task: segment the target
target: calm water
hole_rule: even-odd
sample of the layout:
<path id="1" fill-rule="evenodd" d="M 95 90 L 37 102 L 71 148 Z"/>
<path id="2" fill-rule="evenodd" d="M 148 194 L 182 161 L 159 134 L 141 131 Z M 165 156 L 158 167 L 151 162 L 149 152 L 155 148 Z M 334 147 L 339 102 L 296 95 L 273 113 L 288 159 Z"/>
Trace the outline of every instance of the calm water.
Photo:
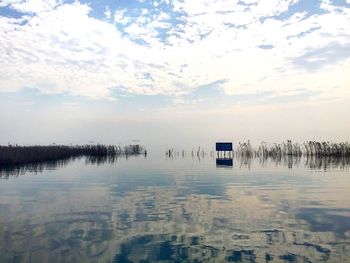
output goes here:
<path id="1" fill-rule="evenodd" d="M 149 154 L 146 158 L 142 156 L 126 159 L 119 159 L 113 163 L 94 162 L 88 164 L 83 158 L 36 173 L 20 171 L 16 176 L 3 171 L 0 181 L 0 262 L 238 262 L 350 262 L 350 170 L 347 162 L 314 160 L 283 160 L 279 161 L 252 159 L 233 159 L 233 167 L 217 167 L 215 159 L 208 156 L 200 159 L 189 156 L 170 159 L 161 154 L 155 155 Z"/>

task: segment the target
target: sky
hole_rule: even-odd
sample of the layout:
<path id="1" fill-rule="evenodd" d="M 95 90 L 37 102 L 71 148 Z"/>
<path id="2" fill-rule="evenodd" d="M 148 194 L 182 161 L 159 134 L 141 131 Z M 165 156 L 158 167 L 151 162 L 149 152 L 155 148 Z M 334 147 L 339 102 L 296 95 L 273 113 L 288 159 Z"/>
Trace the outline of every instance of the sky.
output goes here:
<path id="1" fill-rule="evenodd" d="M 342 141 L 350 139 L 350 0 L 206 0 L 202 1 L 180 0 L 116 0 L 67 1 L 61 0 L 0 0 L 0 144 L 15 143 L 23 144 L 72 143 L 126 143 L 138 140 L 147 144 L 209 144 L 217 140 L 244 140 L 278 142 L 289 139 L 301 142 L 307 140 L 323 140 Z"/>

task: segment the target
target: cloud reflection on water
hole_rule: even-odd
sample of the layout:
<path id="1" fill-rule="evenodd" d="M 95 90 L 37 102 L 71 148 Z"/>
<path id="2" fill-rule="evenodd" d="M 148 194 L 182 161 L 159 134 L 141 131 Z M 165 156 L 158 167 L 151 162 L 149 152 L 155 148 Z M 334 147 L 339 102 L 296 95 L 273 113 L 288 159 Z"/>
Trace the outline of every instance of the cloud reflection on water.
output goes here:
<path id="1" fill-rule="evenodd" d="M 288 160 L 263 160 L 255 159 L 235 160 L 232 170 L 216 169 L 214 158 L 206 157 L 200 161 L 180 157 L 172 160 L 165 159 L 161 162 L 152 159 L 136 158 L 128 160 L 118 159 L 116 166 L 107 160 L 94 160 L 86 167 L 86 159 L 74 163 L 77 170 L 69 170 L 70 165 L 54 171 L 48 178 L 44 169 L 41 178 L 23 176 L 14 180 L 2 181 L 0 196 L 0 246 L 1 250 L 0 261 L 39 262 L 150 262 L 158 261 L 183 262 L 227 261 L 232 262 L 297 262 L 344 261 L 350 254 L 350 209 L 347 202 L 350 198 L 347 186 L 350 180 L 346 171 L 338 175 L 331 171 L 347 169 L 347 161 L 339 160 L 333 163 L 331 159 L 317 160 L 292 160 L 292 166 Z M 318 170 L 327 171 L 321 177 L 313 176 L 314 167 Z M 56 179 L 68 183 L 63 188 L 49 180 Z M 75 175 L 78 171 L 84 171 L 80 178 Z"/>

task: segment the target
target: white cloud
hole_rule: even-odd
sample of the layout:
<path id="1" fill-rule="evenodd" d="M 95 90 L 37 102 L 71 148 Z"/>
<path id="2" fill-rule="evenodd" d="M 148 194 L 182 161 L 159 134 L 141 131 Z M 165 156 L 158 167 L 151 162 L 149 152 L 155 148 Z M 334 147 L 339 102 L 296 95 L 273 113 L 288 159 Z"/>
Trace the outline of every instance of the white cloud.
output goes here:
<path id="1" fill-rule="evenodd" d="M 107 6 L 106 5 L 104 14 L 107 20 L 110 20 L 112 16 L 112 14 L 111 10 L 109 6 Z"/>
<path id="2" fill-rule="evenodd" d="M 88 16 L 90 9 L 87 5 L 74 4 L 70 5 L 66 4 L 59 7 L 52 11 L 39 14 L 28 21 L 25 25 L 19 26 L 16 20 L 1 17 L 0 27 L 7 30 L 1 30 L 0 56 L 1 66 L 0 91 L 14 91 L 26 87 L 35 87 L 44 92 L 67 92 L 71 94 L 99 98 L 108 97 L 110 89 L 121 86 L 127 88 L 129 92 L 141 94 L 175 94 L 178 88 L 174 88 L 170 80 L 165 73 L 172 70 L 171 66 L 167 66 L 159 55 L 158 50 L 140 46 L 122 37 L 120 32 L 112 25 L 92 18 Z M 145 77 L 145 73 L 151 75 L 152 79 Z"/>
<path id="3" fill-rule="evenodd" d="M 131 18 L 126 16 L 125 14 L 127 11 L 126 9 L 122 9 L 120 10 L 116 10 L 114 14 L 114 22 L 118 24 L 125 25 L 126 25 L 131 22 Z"/>
<path id="4" fill-rule="evenodd" d="M 51 10 L 61 4 L 62 4 L 62 1 L 58 0 L 2 0 L 0 3 L 0 7 L 7 6 L 9 6 L 14 9 L 20 12 L 25 13 L 37 13 Z"/>
<path id="5" fill-rule="evenodd" d="M 125 36 L 112 24 L 90 17 L 91 7 L 77 3 L 64 4 L 54 1 L 46 1 L 40 9 L 34 0 L 26 2 L 20 1 L 1 2 L 1 5 L 9 5 L 23 12 L 36 12 L 36 16 L 17 19 L 0 17 L 0 91 L 10 91 L 19 90 L 25 87 L 34 87 L 48 93 L 66 92 L 71 94 L 96 98 L 108 98 L 112 88 L 122 87 L 132 94 L 160 94 L 172 96 L 176 102 L 184 102 L 183 97 L 197 87 L 220 80 L 227 80 L 221 87 L 228 94 L 257 93 L 264 91 L 270 91 L 276 94 L 292 92 L 298 87 L 322 94 L 337 85 L 333 95 L 348 96 L 350 56 L 333 62 L 324 59 L 325 53 L 317 55 L 317 51 L 333 45 L 350 46 L 350 16 L 349 9 L 342 7 L 335 7 L 328 1 L 323 1 L 322 6 L 328 12 L 308 17 L 305 12 L 295 14 L 288 19 L 280 20 L 272 17 L 286 11 L 297 0 L 244 1 L 249 7 L 239 4 L 240 1 L 212 0 L 201 2 L 192 1 L 174 2 L 174 9 L 187 14 L 180 17 L 184 22 L 172 27 L 170 15 L 164 12 L 152 16 L 147 10 L 143 10 L 141 16 L 136 18 L 129 17 L 126 10 L 116 10 L 114 14 L 114 23 L 124 26 Z M 318 60 L 321 66 L 316 70 L 311 71 L 305 68 Z M 295 61 L 311 52 L 316 52 L 315 55 L 308 55 L 299 64 Z M 107 8 L 105 14 L 107 19 L 111 18 L 111 10 Z M 133 41 L 144 40 L 148 45 L 140 45 Z M 166 32 L 162 36 L 160 29 Z M 263 49 L 258 46 L 268 47 Z"/>

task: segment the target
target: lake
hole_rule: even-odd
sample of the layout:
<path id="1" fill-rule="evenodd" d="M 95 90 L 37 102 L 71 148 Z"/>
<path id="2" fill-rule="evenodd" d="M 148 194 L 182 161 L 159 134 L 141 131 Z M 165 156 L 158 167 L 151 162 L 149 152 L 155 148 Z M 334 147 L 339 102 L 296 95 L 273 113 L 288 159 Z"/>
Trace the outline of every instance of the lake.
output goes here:
<path id="1" fill-rule="evenodd" d="M 217 166 L 217 160 L 208 154 L 204 156 L 181 155 L 168 158 L 162 151 L 153 154 L 110 161 L 80 158 L 70 161 L 36 167 L 23 168 L 16 171 L 7 170 L 1 173 L 0 186 L 0 262 L 297 262 L 350 262 L 350 169 L 348 160 L 320 159 L 288 159 L 278 160 L 266 159 L 234 158 L 231 166 Z"/>

